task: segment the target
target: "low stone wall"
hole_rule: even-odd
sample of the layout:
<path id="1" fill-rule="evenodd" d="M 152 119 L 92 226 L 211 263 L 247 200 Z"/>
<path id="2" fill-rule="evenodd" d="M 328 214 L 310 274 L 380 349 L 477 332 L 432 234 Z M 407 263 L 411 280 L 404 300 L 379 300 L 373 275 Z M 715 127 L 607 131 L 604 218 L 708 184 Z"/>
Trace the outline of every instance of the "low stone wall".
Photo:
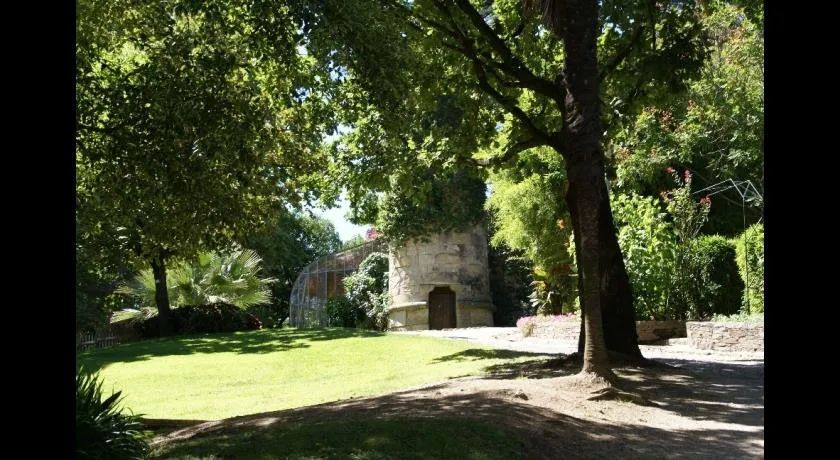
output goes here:
<path id="1" fill-rule="evenodd" d="M 654 321 L 649 320 L 645 321 L 636 321 L 638 338 L 639 343 L 648 343 L 657 342 L 671 338 L 683 338 L 687 336 L 686 325 L 685 321 L 672 320 L 664 321 Z"/>
<path id="2" fill-rule="evenodd" d="M 638 339 L 640 343 L 649 343 L 661 341 L 670 338 L 686 337 L 686 326 L 684 321 L 636 321 L 637 327 Z M 569 340 L 577 340 L 580 332 L 580 321 L 551 321 L 549 322 L 537 322 L 533 327 L 530 336 L 539 338 Z"/>
<path id="3" fill-rule="evenodd" d="M 686 326 L 688 341 L 693 348 L 708 350 L 735 351 L 743 351 L 752 352 L 764 350 L 764 323 L 716 322 L 687 322 Z"/>
<path id="4" fill-rule="evenodd" d="M 530 336 L 533 337 L 550 339 L 571 340 L 577 340 L 580 332 L 580 321 L 556 321 L 558 322 L 544 323 L 539 323 L 535 324 L 531 332 Z"/>

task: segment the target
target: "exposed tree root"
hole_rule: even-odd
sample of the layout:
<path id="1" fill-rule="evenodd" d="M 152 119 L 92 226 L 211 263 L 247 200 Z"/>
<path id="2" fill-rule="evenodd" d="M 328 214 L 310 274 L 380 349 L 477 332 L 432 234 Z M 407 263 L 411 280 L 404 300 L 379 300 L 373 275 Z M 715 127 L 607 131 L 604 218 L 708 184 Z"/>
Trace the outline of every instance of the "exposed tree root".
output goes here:
<path id="1" fill-rule="evenodd" d="M 594 391 L 592 396 L 588 397 L 587 400 L 598 401 L 612 400 L 630 402 L 638 405 L 654 407 L 658 407 L 657 404 L 638 394 L 629 392 L 622 390 L 615 386 L 610 386 Z"/>

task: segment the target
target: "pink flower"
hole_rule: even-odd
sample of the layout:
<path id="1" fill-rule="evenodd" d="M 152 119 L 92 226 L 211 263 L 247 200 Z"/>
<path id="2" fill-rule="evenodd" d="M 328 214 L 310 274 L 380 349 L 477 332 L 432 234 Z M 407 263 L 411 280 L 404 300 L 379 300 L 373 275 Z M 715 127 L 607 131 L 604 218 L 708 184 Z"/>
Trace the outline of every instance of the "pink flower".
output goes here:
<path id="1" fill-rule="evenodd" d="M 707 196 L 700 199 L 700 203 L 703 205 L 710 205 L 711 203 L 711 198 L 708 196 Z"/>
<path id="2" fill-rule="evenodd" d="M 670 166 L 669 165 L 666 169 L 666 171 L 669 175 L 670 174 L 674 173 L 674 169 Z"/>

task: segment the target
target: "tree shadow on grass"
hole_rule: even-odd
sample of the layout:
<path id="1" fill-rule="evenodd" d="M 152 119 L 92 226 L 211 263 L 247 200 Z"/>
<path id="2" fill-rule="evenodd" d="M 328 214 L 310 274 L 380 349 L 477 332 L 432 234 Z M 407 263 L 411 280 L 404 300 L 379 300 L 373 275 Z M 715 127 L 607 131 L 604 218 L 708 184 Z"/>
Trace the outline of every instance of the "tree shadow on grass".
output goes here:
<path id="1" fill-rule="evenodd" d="M 512 360 L 525 357 L 542 357 L 549 358 L 553 356 L 548 354 L 518 351 L 503 349 L 483 349 L 475 348 L 440 357 L 432 361 L 434 363 L 449 362 L 453 361 L 458 362 L 473 361 L 489 359 L 503 359 Z M 487 370 L 491 369 L 494 366 L 489 366 Z"/>
<path id="2" fill-rule="evenodd" d="M 717 425 L 688 429 L 649 426 L 642 420 L 619 423 L 592 418 L 581 418 L 527 403 L 502 390 L 492 390 L 473 392 L 446 392 L 446 384 L 420 390 L 410 390 L 371 398 L 327 404 L 206 423 L 171 433 L 170 447 L 180 455 L 189 454 L 199 445 L 213 453 L 214 445 L 221 439 L 231 440 L 238 433 L 245 443 L 254 436 L 279 436 L 282 431 L 306 424 L 341 421 L 398 420 L 404 432 L 393 435 L 407 437 L 414 435 L 413 427 L 423 420 L 468 419 L 489 422 L 513 435 L 522 446 L 522 458 L 531 459 L 584 458 L 696 459 L 707 458 L 764 458 L 763 429 L 751 432 Z M 267 452 L 255 453 L 236 458 L 260 458 Z M 190 445 L 188 449 L 177 447 Z"/>
<path id="3" fill-rule="evenodd" d="M 237 353 L 241 354 L 272 353 L 310 347 L 309 342 L 335 340 L 363 337 L 367 338 L 384 337 L 384 333 L 346 328 L 329 328 L 325 329 L 268 329 L 256 331 L 177 336 L 177 337 L 145 340 L 123 344 L 112 347 L 81 352 L 77 353 L 77 363 L 82 364 L 91 371 L 99 370 L 107 364 L 115 362 L 131 362 L 145 360 L 155 357 L 162 356 L 219 353 Z"/>

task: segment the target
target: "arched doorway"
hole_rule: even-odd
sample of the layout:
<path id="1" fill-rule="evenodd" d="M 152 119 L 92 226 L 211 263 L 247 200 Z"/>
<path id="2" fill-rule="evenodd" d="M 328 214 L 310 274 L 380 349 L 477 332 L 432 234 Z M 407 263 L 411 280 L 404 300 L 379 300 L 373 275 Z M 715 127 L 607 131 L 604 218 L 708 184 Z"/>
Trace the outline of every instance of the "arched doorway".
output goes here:
<path id="1" fill-rule="evenodd" d="M 455 293 L 448 287 L 437 287 L 429 293 L 428 303 L 429 313 L 429 329 L 436 330 L 452 328 L 456 328 L 455 301 Z"/>

